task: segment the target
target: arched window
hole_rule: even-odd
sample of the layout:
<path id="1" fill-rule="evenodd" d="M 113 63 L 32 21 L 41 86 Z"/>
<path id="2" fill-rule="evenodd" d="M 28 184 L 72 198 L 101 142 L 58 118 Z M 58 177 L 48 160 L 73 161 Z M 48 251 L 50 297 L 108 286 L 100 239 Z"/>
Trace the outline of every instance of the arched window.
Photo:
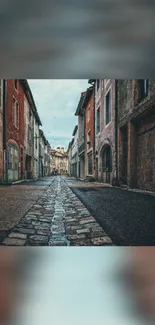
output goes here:
<path id="1" fill-rule="evenodd" d="M 102 171 L 107 172 L 112 172 L 112 153 L 111 148 L 110 146 L 106 146 L 104 150 L 103 149 L 102 158 Z"/>
<path id="2" fill-rule="evenodd" d="M 18 154 L 19 156 L 19 151 L 17 147 L 13 144 L 11 142 L 8 146 L 8 169 L 13 170 L 14 170 L 18 171 L 18 167 L 19 159 Z"/>

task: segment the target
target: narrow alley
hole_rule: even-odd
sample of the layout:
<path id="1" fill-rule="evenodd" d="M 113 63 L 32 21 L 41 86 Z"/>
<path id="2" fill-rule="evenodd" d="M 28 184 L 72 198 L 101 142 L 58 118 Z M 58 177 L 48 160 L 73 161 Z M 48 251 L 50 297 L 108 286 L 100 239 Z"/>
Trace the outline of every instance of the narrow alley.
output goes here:
<path id="1" fill-rule="evenodd" d="M 63 176 L 44 177 L 40 180 L 27 182 L 5 187 L 0 187 L 1 196 L 0 237 L 1 245 L 14 246 L 94 246 L 121 245 L 155 245 L 154 232 L 154 215 L 155 203 L 154 196 L 141 193 L 137 193 L 112 187 L 101 183 L 89 183 L 72 178 Z M 8 195 L 10 199 L 9 207 L 7 204 Z M 3 208 L 5 201 L 5 210 Z"/>
<path id="2" fill-rule="evenodd" d="M 38 186 L 39 198 L 21 218 L 22 219 L 17 218 L 17 223 L 13 222 L 13 226 L 5 232 L 7 236 L 4 240 L 4 234 L 2 244 L 2 245 L 37 246 L 35 245 L 48 246 L 90 246 L 107 245 L 112 244 L 110 239 L 94 218 L 68 186 L 64 177 L 58 176 L 43 179 L 42 181 L 37 181 L 19 184 L 14 186 L 13 187 L 14 192 L 19 191 L 25 191 L 25 199 L 27 194 L 26 189 L 27 187 L 33 198 L 33 192 L 35 193 Z M 42 194 L 42 189 L 44 190 Z"/>

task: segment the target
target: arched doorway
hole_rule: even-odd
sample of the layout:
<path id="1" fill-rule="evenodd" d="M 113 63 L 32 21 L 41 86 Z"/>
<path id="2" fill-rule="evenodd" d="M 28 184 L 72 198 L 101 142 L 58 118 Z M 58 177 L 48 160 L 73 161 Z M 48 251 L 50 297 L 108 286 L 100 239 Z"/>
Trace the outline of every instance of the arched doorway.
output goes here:
<path id="1" fill-rule="evenodd" d="M 103 182 L 108 183 L 112 182 L 111 181 L 112 164 L 112 153 L 111 146 L 109 145 L 107 145 L 103 148 L 102 153 L 102 168 Z"/>

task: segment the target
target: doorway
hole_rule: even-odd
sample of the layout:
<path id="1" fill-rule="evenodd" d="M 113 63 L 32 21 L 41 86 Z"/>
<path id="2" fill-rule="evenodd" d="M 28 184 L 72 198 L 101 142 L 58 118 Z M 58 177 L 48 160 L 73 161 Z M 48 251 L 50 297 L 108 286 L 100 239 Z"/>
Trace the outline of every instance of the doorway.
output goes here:
<path id="1" fill-rule="evenodd" d="M 111 147 L 112 146 L 108 145 L 104 148 L 102 155 L 102 167 L 103 177 L 103 181 L 106 183 L 110 183 L 111 178 L 112 166 L 112 152 Z"/>

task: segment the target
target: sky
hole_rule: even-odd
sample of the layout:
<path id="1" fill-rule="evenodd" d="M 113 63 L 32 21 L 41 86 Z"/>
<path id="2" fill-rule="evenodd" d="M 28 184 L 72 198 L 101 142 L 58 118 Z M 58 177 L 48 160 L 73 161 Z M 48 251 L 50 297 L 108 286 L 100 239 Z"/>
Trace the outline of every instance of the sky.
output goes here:
<path id="1" fill-rule="evenodd" d="M 28 80 L 36 105 L 40 118 L 42 122 L 42 128 L 46 137 L 50 144 L 52 148 L 56 148 L 58 146 L 65 147 L 67 150 L 68 145 L 72 138 L 72 133 L 74 128 L 77 123 L 77 117 L 74 115 L 80 98 L 81 92 L 85 91 L 89 87 L 88 80 L 84 79 L 83 80 L 63 79 L 60 80 L 56 79 L 32 79 Z"/>

